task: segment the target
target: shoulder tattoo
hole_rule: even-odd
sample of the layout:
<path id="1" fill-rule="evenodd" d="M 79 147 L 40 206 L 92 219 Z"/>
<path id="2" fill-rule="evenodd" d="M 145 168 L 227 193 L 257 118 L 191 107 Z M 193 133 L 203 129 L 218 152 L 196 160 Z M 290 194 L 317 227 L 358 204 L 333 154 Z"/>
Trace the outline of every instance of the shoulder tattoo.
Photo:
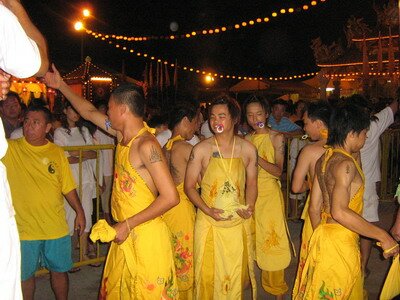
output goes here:
<path id="1" fill-rule="evenodd" d="M 258 166 L 258 162 L 259 156 L 258 155 L 258 151 L 256 148 L 255 153 L 256 160 L 255 165 L 257 168 Z"/>
<path id="2" fill-rule="evenodd" d="M 220 155 L 218 151 L 216 151 L 212 153 L 212 157 L 219 158 L 220 158 Z"/>
<path id="3" fill-rule="evenodd" d="M 348 163 L 346 166 L 346 174 L 349 174 L 350 172 L 350 166 Z"/>
<path id="4" fill-rule="evenodd" d="M 155 146 L 151 146 L 149 161 L 150 159 L 150 163 L 154 163 L 162 161 L 162 157 L 158 150 L 157 150 Z"/>

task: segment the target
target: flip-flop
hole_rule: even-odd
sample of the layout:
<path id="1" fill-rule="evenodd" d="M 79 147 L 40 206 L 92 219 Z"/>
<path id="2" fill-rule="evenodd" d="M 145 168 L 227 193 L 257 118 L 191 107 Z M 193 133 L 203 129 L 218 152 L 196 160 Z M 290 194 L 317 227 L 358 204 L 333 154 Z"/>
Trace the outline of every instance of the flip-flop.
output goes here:
<path id="1" fill-rule="evenodd" d="M 71 268 L 68 272 L 69 273 L 75 273 L 81 271 L 81 268 L 79 267 L 75 267 Z"/>
<path id="2" fill-rule="evenodd" d="M 90 267 L 95 267 L 96 268 L 101 266 L 103 264 L 101 263 L 92 263 L 94 264 L 89 264 Z"/>

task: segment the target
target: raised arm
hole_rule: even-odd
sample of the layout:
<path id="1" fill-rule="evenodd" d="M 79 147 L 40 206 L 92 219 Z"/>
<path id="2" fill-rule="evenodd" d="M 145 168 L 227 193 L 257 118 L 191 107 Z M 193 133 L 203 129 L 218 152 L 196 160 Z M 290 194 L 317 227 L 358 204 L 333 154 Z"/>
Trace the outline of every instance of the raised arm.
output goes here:
<path id="1" fill-rule="evenodd" d="M 117 233 L 116 242 L 119 243 L 124 241 L 127 237 L 130 230 L 139 225 L 150 220 L 160 216 L 179 203 L 179 196 L 172 178 L 169 172 L 166 160 L 158 143 L 155 139 L 146 139 L 139 147 L 139 155 L 143 163 L 144 167 L 149 173 L 158 191 L 158 195 L 154 201 L 145 209 L 129 218 L 124 222 L 118 223 L 115 227 Z"/>
<path id="2" fill-rule="evenodd" d="M 90 121 L 108 133 L 114 136 L 117 136 L 117 131 L 111 128 L 107 116 L 96 109 L 96 107 L 89 101 L 85 99 L 73 92 L 71 88 L 63 81 L 57 69 L 52 65 L 53 72 L 47 72 L 45 76 L 45 80 L 47 85 L 53 88 L 57 89 L 70 101 L 73 106 L 81 116 L 85 119 Z"/>
<path id="3" fill-rule="evenodd" d="M 23 29 L 28 37 L 30 38 L 37 44 L 39 51 L 41 59 L 41 64 L 38 72 L 34 75 L 39 76 L 43 76 L 47 71 L 49 67 L 48 53 L 46 40 L 37 28 L 32 22 L 29 17 L 26 11 L 19 0 L 2 0 L 3 5 L 9 9 L 17 18 Z"/>
<path id="4" fill-rule="evenodd" d="M 368 222 L 355 212 L 349 208 L 349 203 L 351 195 L 351 185 L 355 178 L 358 172 L 353 162 L 349 160 L 344 160 L 335 167 L 333 171 L 333 175 L 335 181 L 332 193 L 331 206 L 331 215 L 337 222 L 349 229 L 361 235 L 372 238 L 379 241 L 383 249 L 390 249 L 398 243 L 384 230 Z M 394 255 L 400 251 L 398 247 L 387 253 L 382 254 L 387 258 Z"/>

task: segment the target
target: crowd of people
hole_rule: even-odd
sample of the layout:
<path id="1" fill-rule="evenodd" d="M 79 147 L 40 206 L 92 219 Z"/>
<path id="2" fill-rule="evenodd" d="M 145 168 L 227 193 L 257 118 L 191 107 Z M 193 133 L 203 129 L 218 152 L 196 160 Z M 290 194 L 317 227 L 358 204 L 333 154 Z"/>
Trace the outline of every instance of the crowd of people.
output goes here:
<path id="1" fill-rule="evenodd" d="M 306 133 L 312 143 L 297 147 L 296 160 L 291 188 L 294 196 L 309 191 L 302 215 L 304 220 L 298 269 L 292 299 L 364 299 L 363 287 L 372 241 L 378 241 L 385 258 L 399 254 L 400 212 L 390 233 L 373 224 L 379 220 L 376 184 L 380 179 L 379 166 L 379 137 L 393 121 L 399 104 L 395 100 L 378 112 L 373 112 L 365 98 L 354 96 L 332 106 L 326 101 L 308 103 L 298 102 L 291 116 L 286 113 L 286 102 L 277 99 L 270 104 L 264 99 L 251 97 L 241 105 L 227 94 L 216 97 L 205 111 L 186 99 L 179 99 L 167 116 L 147 116 L 142 89 L 131 84 L 122 84 L 113 91 L 108 102 L 94 104 L 78 95 L 65 83 L 54 65 L 49 68 L 46 43 L 18 0 L 3 0 L 0 4 L 0 41 L 0 66 L 2 129 L 0 133 L 1 174 L 0 231 L 5 245 L 0 252 L 0 286 L 4 299 L 34 299 L 35 273 L 41 265 L 49 269 L 52 289 L 57 299 L 68 299 L 68 271 L 74 272 L 71 252 L 73 247 L 71 236 L 77 235 L 84 259 L 89 259 L 94 246 L 87 238 L 92 231 L 91 240 L 111 241 L 99 290 L 99 299 L 242 299 L 244 288 L 251 287 L 253 300 L 258 296 L 256 280 L 261 280 L 262 288 L 277 299 L 282 299 L 289 289 L 284 275 L 294 252 L 287 224 L 280 178 L 283 173 L 287 138 Z M 60 91 L 66 99 L 62 117 L 55 122 L 45 103 L 32 103 L 22 112 L 17 94 L 8 92 L 10 74 L 21 77 L 44 76 L 47 85 Z M 81 146 L 99 144 L 111 144 L 117 141 L 115 152 L 105 150 L 100 154 L 101 170 L 96 173 L 94 163 L 97 151 L 65 151 L 60 146 Z M 102 207 L 105 219 L 92 225 L 93 199 L 98 187 L 102 192 Z M 255 277 L 255 263 L 261 270 L 261 279 Z"/>

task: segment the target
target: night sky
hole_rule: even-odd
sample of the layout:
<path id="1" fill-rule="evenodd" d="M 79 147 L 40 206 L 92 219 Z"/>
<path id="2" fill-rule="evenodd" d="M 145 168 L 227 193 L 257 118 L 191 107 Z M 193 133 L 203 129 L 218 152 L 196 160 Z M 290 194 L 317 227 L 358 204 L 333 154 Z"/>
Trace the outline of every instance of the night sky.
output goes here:
<path id="1" fill-rule="evenodd" d="M 90 6 L 95 17 L 89 21 L 87 27 L 99 32 L 129 35 L 168 35 L 173 33 L 170 29 L 171 22 L 176 22 L 179 26 L 177 33 L 186 33 L 198 29 L 208 29 L 266 16 L 281 8 L 297 7 L 311 2 L 298 0 L 253 1 L 234 0 L 228 1 L 184 0 L 166 0 L 128 1 L 104 0 L 89 2 L 57 0 L 22 1 L 34 22 L 46 37 L 48 41 L 51 60 L 64 71 L 70 71 L 80 63 L 81 34 L 84 34 L 84 56 L 92 56 L 92 62 L 105 68 L 120 71 L 124 60 L 127 75 L 141 80 L 146 60 L 114 48 L 83 33 L 76 32 L 73 28 L 73 24 L 79 17 L 81 8 L 86 5 Z M 340 38 L 345 39 L 343 31 L 346 21 L 351 15 L 362 17 L 372 26 L 376 20 L 372 0 L 328 0 L 305 12 L 281 15 L 267 23 L 215 35 L 209 35 L 196 38 L 171 41 L 155 41 L 139 42 L 131 45 L 137 50 L 173 61 L 177 59 L 179 64 L 212 70 L 216 72 L 257 76 L 281 76 L 317 71 L 310 44 L 312 39 L 320 36 L 325 44 L 329 44 Z M 376 0 L 379 5 L 388 1 Z"/>

